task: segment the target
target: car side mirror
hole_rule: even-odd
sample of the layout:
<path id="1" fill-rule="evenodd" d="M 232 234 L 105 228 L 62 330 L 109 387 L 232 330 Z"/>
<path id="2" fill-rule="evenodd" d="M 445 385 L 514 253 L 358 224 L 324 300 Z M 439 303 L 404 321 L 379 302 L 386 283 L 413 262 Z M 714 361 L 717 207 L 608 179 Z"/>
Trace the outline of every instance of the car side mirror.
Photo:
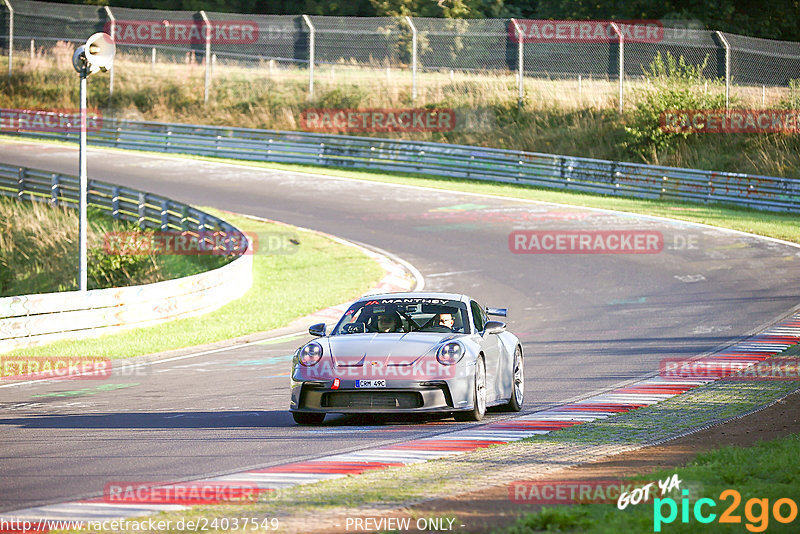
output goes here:
<path id="1" fill-rule="evenodd" d="M 325 323 L 316 323 L 318 324 L 311 325 L 308 330 L 309 334 L 316 337 L 321 337 L 325 336 L 326 332 L 326 327 Z"/>
<path id="2" fill-rule="evenodd" d="M 506 330 L 506 324 L 500 321 L 489 320 L 485 323 L 484 328 L 484 332 L 490 334 L 498 334 Z"/>

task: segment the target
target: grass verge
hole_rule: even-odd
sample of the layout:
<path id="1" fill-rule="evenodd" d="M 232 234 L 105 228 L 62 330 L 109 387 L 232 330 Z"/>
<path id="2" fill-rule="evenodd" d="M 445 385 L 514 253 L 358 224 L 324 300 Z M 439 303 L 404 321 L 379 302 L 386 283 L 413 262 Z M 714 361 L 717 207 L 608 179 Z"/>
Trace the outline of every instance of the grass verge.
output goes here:
<path id="1" fill-rule="evenodd" d="M 291 230 L 297 234 L 298 245 L 293 254 L 256 254 L 253 258 L 253 286 L 245 296 L 203 316 L 202 320 L 195 318 L 180 319 L 154 326 L 83 340 L 57 342 L 40 347 L 33 347 L 9 352 L 7 356 L 78 356 L 114 358 L 124 358 L 213 342 L 273 329 L 287 324 L 293 319 L 361 295 L 383 276 L 382 270 L 373 260 L 357 249 L 339 243 L 310 231 Z M 209 208 L 201 208 L 207 212 L 220 216 L 244 232 L 286 234 L 288 227 L 279 224 L 259 221 Z M 343 271 L 349 273 L 347 277 L 341 277 Z"/>
<path id="2" fill-rule="evenodd" d="M 681 486 L 689 490 L 686 523 L 682 522 L 682 496 L 676 492 L 663 500 L 674 499 L 678 512 L 671 522 L 659 520 L 657 526 L 655 518 L 670 518 L 669 504 L 646 503 L 619 510 L 615 504 L 583 504 L 572 506 L 545 507 L 538 512 L 526 515 L 509 528 L 498 531 L 504 534 L 519 534 L 533 532 L 604 533 L 631 532 L 666 532 L 673 533 L 720 532 L 797 532 L 796 505 L 800 499 L 800 467 L 796 461 L 800 451 L 800 433 L 783 438 L 759 443 L 752 447 L 727 446 L 700 454 L 684 468 L 653 473 L 646 476 L 648 480 L 664 480 L 676 473 L 682 482 Z M 775 519 L 774 506 L 777 500 L 789 498 L 795 503 L 795 519 L 786 525 Z M 715 506 L 707 502 L 700 510 L 705 517 L 715 513 L 713 521 L 701 523 L 694 514 L 695 505 L 700 498 L 713 499 Z M 720 514 L 730 507 L 740 522 L 729 524 L 720 523 Z M 733 496 L 721 495 L 722 491 L 734 489 L 741 495 L 741 503 L 735 503 Z M 780 510 L 781 517 L 790 517 L 790 505 L 784 503 Z M 767 502 L 752 503 L 750 499 Z"/>
<path id="3" fill-rule="evenodd" d="M 0 197 L 0 226 L 6 230 L 0 234 L 0 296 L 8 296 L 78 290 L 78 211 L 64 207 L 52 207 L 41 202 L 19 201 L 13 198 Z M 229 260 L 223 256 L 157 255 L 121 255 L 107 254 L 104 247 L 105 237 L 110 232 L 127 232 L 137 229 L 134 224 L 112 219 L 103 213 L 89 210 L 87 238 L 88 248 L 88 288 L 93 289 L 146 284 L 192 275 L 222 266 Z"/>

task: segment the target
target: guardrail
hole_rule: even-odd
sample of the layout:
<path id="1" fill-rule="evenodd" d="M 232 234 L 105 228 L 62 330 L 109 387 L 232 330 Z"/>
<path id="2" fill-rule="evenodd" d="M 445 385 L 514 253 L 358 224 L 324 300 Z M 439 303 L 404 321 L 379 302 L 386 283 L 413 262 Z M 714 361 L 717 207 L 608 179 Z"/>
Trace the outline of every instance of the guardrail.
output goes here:
<path id="1" fill-rule="evenodd" d="M 102 127 L 88 134 L 92 145 L 283 163 L 292 163 L 426 174 L 440 176 L 525 184 L 556 189 L 651 199 L 685 200 L 705 203 L 720 202 L 775 211 L 800 211 L 800 179 L 645 165 L 641 164 L 451 144 L 312 133 L 104 119 Z M 30 137 L 77 141 L 78 132 L 39 132 L 5 128 L 5 132 Z"/>
<path id="2" fill-rule="evenodd" d="M 191 276 L 140 286 L 26 295 L 0 298 L 0 353 L 20 347 L 29 346 L 61 339 L 94 336 L 122 329 L 151 325 L 160 322 L 209 312 L 243 295 L 252 285 L 252 254 L 246 253 L 220 268 Z M 113 218 L 134 221 L 142 228 L 196 232 L 240 232 L 224 220 L 187 205 L 154 194 L 90 179 L 88 187 L 88 206 L 104 211 Z M 22 200 L 44 201 L 77 208 L 79 189 L 78 177 L 0 164 L 0 194 Z"/>

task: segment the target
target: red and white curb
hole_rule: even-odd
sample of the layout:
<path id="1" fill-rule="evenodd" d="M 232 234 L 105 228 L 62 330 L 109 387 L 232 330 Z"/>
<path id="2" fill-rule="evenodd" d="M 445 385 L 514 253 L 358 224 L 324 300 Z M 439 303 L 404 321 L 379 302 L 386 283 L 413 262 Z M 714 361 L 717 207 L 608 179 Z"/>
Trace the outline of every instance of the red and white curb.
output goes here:
<path id="1" fill-rule="evenodd" d="M 370 449 L 328 456 L 308 461 L 297 462 L 196 481 L 192 485 L 238 484 L 254 486 L 265 492 L 324 480 L 358 474 L 372 470 L 407 465 L 457 455 L 480 448 L 506 443 L 604 418 L 654 404 L 716 380 L 712 377 L 691 379 L 653 377 L 585 399 L 532 414 L 426 438 Z M 130 518 L 166 511 L 189 510 L 191 506 L 176 504 L 138 504 L 105 502 L 101 499 L 91 499 L 18 510 L 0 515 L 3 520 L 97 520 Z M 717 353 L 693 361 L 713 366 L 718 364 L 730 369 L 732 361 L 737 368 L 745 369 L 800 343 L 800 313 L 789 319 Z"/>

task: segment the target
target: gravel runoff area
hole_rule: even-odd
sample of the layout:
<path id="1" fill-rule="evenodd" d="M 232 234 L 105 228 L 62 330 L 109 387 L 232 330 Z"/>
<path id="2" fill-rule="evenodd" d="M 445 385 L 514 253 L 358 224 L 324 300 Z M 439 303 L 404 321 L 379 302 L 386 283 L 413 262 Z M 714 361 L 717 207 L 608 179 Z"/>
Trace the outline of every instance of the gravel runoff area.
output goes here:
<path id="1" fill-rule="evenodd" d="M 281 530 L 292 532 L 365 532 L 353 527 L 355 518 L 412 518 L 411 527 L 418 518 L 455 518 L 451 529 L 460 532 L 489 532 L 510 524 L 520 515 L 539 509 L 539 505 L 515 502 L 510 498 L 509 487 L 512 482 L 536 480 L 606 480 L 627 477 L 685 464 L 699 452 L 725 445 L 750 445 L 761 439 L 770 439 L 800 432 L 800 384 L 795 380 L 750 381 L 722 379 L 651 406 L 511 444 L 487 448 L 454 457 L 398 468 L 391 468 L 280 491 L 259 511 L 269 511 L 280 518 Z M 770 360 L 793 359 L 798 346 Z"/>

